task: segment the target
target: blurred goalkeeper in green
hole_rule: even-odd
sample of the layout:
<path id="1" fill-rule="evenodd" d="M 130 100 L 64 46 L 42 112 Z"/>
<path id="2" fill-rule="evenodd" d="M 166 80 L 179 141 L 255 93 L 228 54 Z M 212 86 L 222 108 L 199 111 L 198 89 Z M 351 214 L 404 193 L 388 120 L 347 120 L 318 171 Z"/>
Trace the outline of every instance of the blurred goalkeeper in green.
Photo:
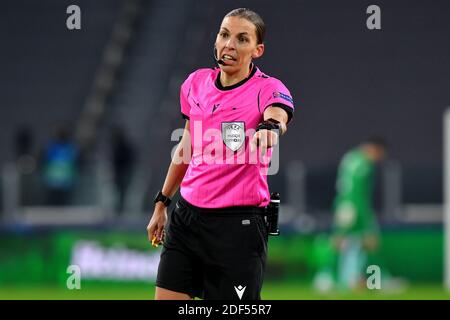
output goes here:
<path id="1" fill-rule="evenodd" d="M 338 169 L 336 188 L 337 194 L 334 201 L 333 242 L 338 252 L 337 269 L 337 285 L 343 289 L 357 289 L 361 284 L 365 283 L 364 279 L 368 253 L 377 249 L 379 242 L 379 233 L 377 221 L 373 209 L 372 192 L 373 194 L 375 164 L 385 158 L 387 150 L 385 140 L 375 137 L 367 140 L 359 146 L 349 151 L 343 156 Z"/>

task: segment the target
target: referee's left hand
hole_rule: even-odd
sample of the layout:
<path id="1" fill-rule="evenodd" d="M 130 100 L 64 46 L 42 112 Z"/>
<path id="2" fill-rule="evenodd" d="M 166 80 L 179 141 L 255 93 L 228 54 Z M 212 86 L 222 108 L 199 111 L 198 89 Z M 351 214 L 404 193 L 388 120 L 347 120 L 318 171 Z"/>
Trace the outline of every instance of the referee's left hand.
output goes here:
<path id="1" fill-rule="evenodd" d="M 159 201 L 155 206 L 153 214 L 149 223 L 147 227 L 148 238 L 151 244 L 159 244 L 163 243 L 164 229 L 167 219 L 167 208 Z M 156 241 L 153 239 L 156 238 Z"/>
<path id="2" fill-rule="evenodd" d="M 255 151 L 259 147 L 260 151 L 260 155 L 263 156 L 266 154 L 268 148 L 275 146 L 278 142 L 278 134 L 274 131 L 264 129 L 256 132 L 255 133 L 250 141 L 250 151 L 251 153 Z"/>

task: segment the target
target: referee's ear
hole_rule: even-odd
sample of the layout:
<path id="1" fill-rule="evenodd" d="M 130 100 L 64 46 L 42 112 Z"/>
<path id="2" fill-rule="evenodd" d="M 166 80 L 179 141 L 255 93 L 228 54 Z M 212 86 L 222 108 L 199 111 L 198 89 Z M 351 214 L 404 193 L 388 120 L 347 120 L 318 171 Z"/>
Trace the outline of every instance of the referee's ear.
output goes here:
<path id="1" fill-rule="evenodd" d="M 258 44 L 255 49 L 252 55 L 252 58 L 255 59 L 261 57 L 263 55 L 265 48 L 264 44 Z"/>

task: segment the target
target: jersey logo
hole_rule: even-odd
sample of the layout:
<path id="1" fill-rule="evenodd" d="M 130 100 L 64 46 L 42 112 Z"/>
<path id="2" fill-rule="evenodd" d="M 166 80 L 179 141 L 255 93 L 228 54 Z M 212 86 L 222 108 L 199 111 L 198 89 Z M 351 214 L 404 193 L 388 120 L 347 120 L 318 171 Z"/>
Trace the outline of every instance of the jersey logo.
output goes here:
<path id="1" fill-rule="evenodd" d="M 214 104 L 212 111 L 212 113 L 214 113 L 216 109 L 221 105 L 219 104 Z"/>
<path id="2" fill-rule="evenodd" d="M 192 100 L 196 106 L 200 108 L 200 105 L 198 101 L 196 101 L 192 96 L 191 98 Z"/>
<path id="3" fill-rule="evenodd" d="M 221 126 L 222 128 L 222 137 L 223 141 L 227 147 L 233 151 L 239 150 L 244 143 L 245 139 L 245 122 L 222 122 Z"/>

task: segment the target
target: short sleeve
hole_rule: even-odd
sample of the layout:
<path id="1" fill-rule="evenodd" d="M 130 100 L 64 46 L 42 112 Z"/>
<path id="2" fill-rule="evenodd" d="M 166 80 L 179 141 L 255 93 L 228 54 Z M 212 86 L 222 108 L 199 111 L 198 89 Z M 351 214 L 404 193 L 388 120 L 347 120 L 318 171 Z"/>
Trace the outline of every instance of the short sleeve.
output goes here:
<path id="1" fill-rule="evenodd" d="M 189 120 L 190 116 L 190 109 L 189 98 L 191 90 L 193 78 L 194 78 L 195 72 L 194 72 L 189 75 L 189 76 L 183 83 L 181 86 L 180 93 L 180 99 L 181 113 L 183 118 Z"/>
<path id="2" fill-rule="evenodd" d="M 270 78 L 266 79 L 267 82 L 263 87 L 260 93 L 260 102 L 262 114 L 268 106 L 273 106 L 280 107 L 286 111 L 288 115 L 288 123 L 290 122 L 293 116 L 294 110 L 294 104 L 293 99 L 291 94 L 284 84 L 279 80 L 275 78 Z"/>

